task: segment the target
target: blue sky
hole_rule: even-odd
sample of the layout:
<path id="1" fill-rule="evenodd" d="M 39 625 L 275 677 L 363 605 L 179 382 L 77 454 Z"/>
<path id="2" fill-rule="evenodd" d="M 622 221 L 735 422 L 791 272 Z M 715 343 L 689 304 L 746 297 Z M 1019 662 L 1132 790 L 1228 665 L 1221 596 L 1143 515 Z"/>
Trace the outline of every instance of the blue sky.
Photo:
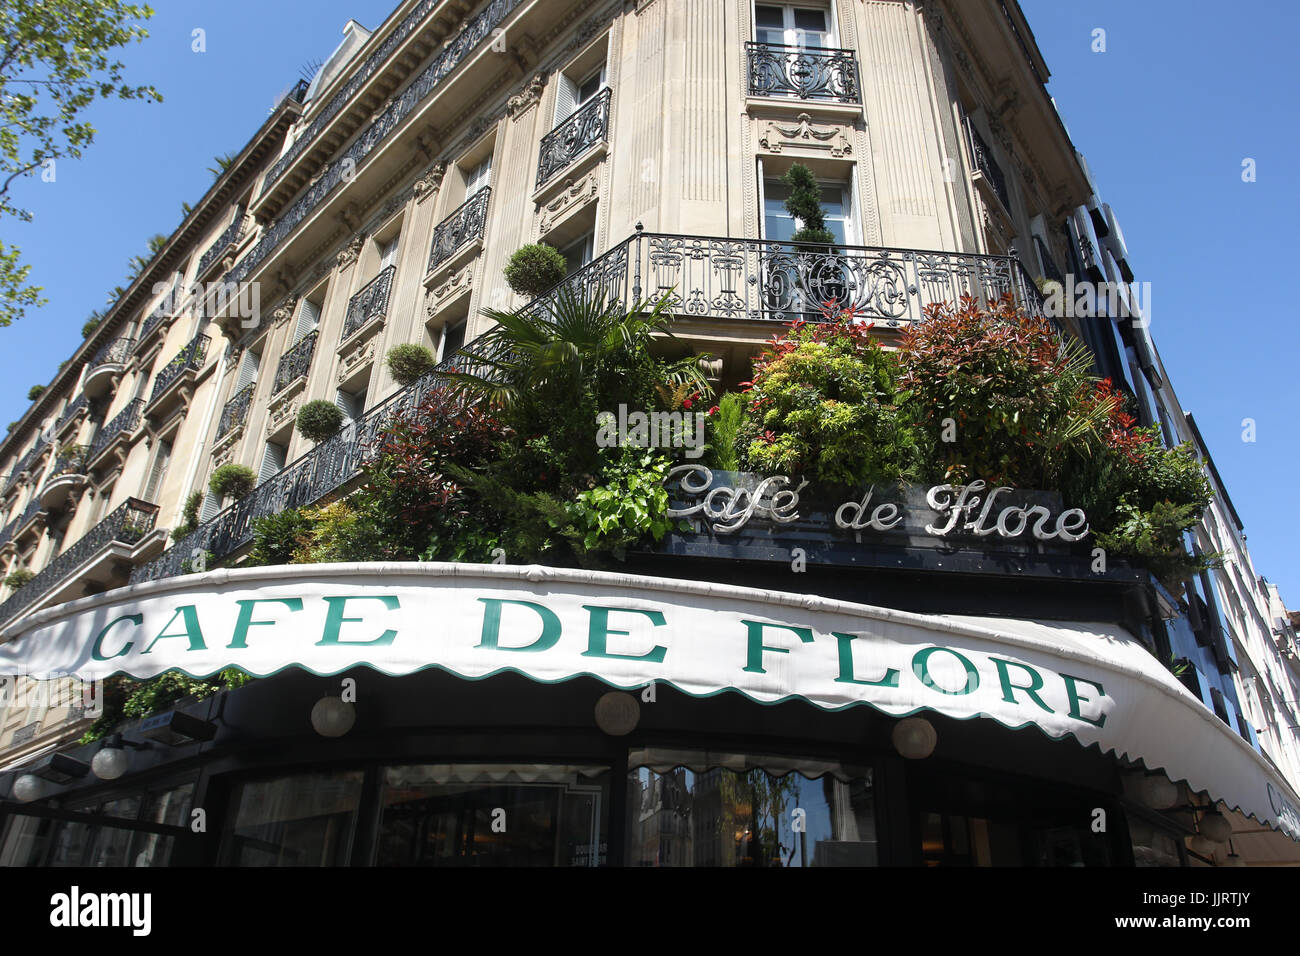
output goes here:
<path id="1" fill-rule="evenodd" d="M 1300 428 L 1296 421 L 1300 324 L 1294 320 L 1300 195 L 1295 176 L 1300 139 L 1292 100 L 1299 76 L 1292 47 L 1300 29 L 1300 8 L 1289 3 L 1256 4 L 1235 14 L 1209 1 L 1021 0 L 1053 75 L 1050 85 L 1076 145 L 1085 153 L 1102 192 L 1121 220 L 1138 280 L 1152 283 L 1152 330 L 1183 404 L 1194 413 L 1243 520 L 1257 569 L 1300 607 L 1300 566 L 1292 536 L 1298 524 L 1285 500 L 1300 470 Z M 123 53 L 131 82 L 152 82 L 165 96 L 164 104 L 110 103 L 95 106 L 92 117 L 101 132 L 81 162 L 60 162 L 55 183 L 25 182 L 16 197 L 36 214 L 32 224 L 1 223 L 3 239 L 18 244 L 50 301 L 44 309 L 0 332 L 0 424 L 21 417 L 30 385 L 46 382 L 78 343 L 83 320 L 127 274 L 127 262 L 155 232 L 169 233 L 181 221 L 181 201 L 195 202 L 212 183 L 213 156 L 240 148 L 308 62 L 325 60 L 350 16 L 373 28 L 389 13 L 396 0 L 222 0 L 167 0 L 149 23 L 151 38 Z M 1257 161 L 1257 182 L 1242 183 L 1240 165 L 1247 156 Z M 191 51 L 193 29 L 206 30 L 206 53 Z M 1096 28 L 1106 30 L 1106 53 L 1091 51 Z M 1256 442 L 1241 440 L 1246 417 L 1256 422 Z"/>

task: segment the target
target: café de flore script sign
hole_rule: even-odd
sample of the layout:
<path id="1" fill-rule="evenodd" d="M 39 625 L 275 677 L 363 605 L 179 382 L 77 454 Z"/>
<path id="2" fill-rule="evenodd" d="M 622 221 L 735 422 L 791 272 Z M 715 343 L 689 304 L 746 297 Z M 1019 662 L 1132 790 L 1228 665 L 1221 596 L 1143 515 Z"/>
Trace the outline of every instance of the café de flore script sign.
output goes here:
<path id="1" fill-rule="evenodd" d="M 1134 638 L 1120 627 L 917 614 L 815 596 L 674 579 L 533 566 L 405 563 L 318 565 L 221 570 L 151 582 L 70 602 L 37 614 L 0 634 L 0 673 L 101 678 L 117 673 L 145 679 L 174 668 L 199 677 L 233 666 L 260 677 L 294 666 L 325 676 L 363 666 L 394 676 L 434 667 L 471 680 L 513 670 L 546 684 L 588 675 L 614 687 L 635 690 L 659 682 L 701 698 L 731 690 L 763 704 L 796 699 L 827 710 L 867 705 L 896 717 L 932 710 L 960 719 L 987 716 L 1012 729 L 1034 725 L 1053 738 L 1069 737 L 1145 761 L 1270 821 L 1278 818 L 1282 798 L 1294 806 L 1297 799 L 1252 749 L 1191 696 Z"/>

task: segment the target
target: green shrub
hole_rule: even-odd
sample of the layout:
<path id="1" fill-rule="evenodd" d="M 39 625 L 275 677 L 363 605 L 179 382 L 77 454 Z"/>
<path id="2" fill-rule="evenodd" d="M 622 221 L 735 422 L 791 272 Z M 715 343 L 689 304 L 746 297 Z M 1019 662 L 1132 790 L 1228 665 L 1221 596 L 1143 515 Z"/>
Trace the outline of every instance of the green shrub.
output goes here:
<path id="1" fill-rule="evenodd" d="M 199 510 L 201 506 L 203 495 L 201 491 L 196 490 L 189 495 L 182 510 L 182 521 L 174 526 L 170 533 L 173 542 L 178 541 L 187 536 L 197 529 L 199 522 Z"/>
<path id="2" fill-rule="evenodd" d="M 416 344 L 398 344 L 389 350 L 386 357 L 387 366 L 397 381 L 404 385 L 409 385 L 431 370 L 436 364 L 433 354 L 427 347 Z"/>
<path id="3" fill-rule="evenodd" d="M 304 509 L 302 513 L 306 526 L 299 545 L 292 555 L 292 563 L 301 564 L 372 561 L 385 557 L 384 543 L 377 524 L 366 510 L 353 507 L 347 502 L 340 501 L 316 508 Z"/>
<path id="4" fill-rule="evenodd" d="M 254 542 L 249 563 L 255 566 L 291 564 L 297 552 L 308 544 L 313 525 L 311 520 L 299 510 L 292 508 L 257 519 L 253 522 Z"/>
<path id="5" fill-rule="evenodd" d="M 564 279 L 567 273 L 567 264 L 563 256 L 552 246 L 543 243 L 524 245 L 512 255 L 503 272 L 508 284 L 514 292 L 530 299 L 536 298 L 546 292 Z"/>
<path id="6" fill-rule="evenodd" d="M 565 507 L 573 530 L 570 534 L 580 551 L 609 550 L 620 556 L 626 546 L 646 537 L 659 542 L 674 524 L 667 514 L 669 502 L 664 485 L 672 463 L 670 459 L 630 448 L 621 458 L 602 472 L 600 485 L 580 493 Z"/>
<path id="7" fill-rule="evenodd" d="M 757 361 L 749 397 L 750 409 L 744 434 L 742 460 L 752 469 L 769 473 L 799 474 L 828 485 L 850 486 L 909 478 L 916 469 L 918 442 L 909 418 L 896 402 L 896 359 L 873 339 L 864 325 L 853 323 L 851 316 L 842 316 L 834 322 L 812 325 L 797 323 Z"/>
<path id="8" fill-rule="evenodd" d="M 795 163 L 781 181 L 790 188 L 790 195 L 785 201 L 786 208 L 802 225 L 792 237 L 792 242 L 829 244 L 835 241 L 834 235 L 825 228 L 825 214 L 821 204 L 821 188 L 812 172 L 804 165 Z"/>
<path id="9" fill-rule="evenodd" d="M 28 583 L 37 575 L 28 568 L 17 568 L 5 577 L 2 583 L 15 591 Z"/>
<path id="10" fill-rule="evenodd" d="M 239 500 L 252 491 L 256 484 L 256 474 L 251 468 L 238 464 L 230 463 L 218 467 L 213 473 L 209 481 L 209 487 L 213 494 L 221 498 L 229 496 Z"/>
<path id="11" fill-rule="evenodd" d="M 724 471 L 740 471 L 739 443 L 743 424 L 746 403 L 744 397 L 736 393 L 726 393 L 711 411 L 707 420 L 709 438 L 707 448 L 706 461 L 711 468 Z"/>
<path id="12" fill-rule="evenodd" d="M 81 333 L 84 338 L 89 338 L 98 327 L 102 320 L 102 316 L 97 313 L 92 313 L 82 326 Z"/>
<path id="13" fill-rule="evenodd" d="M 335 403 L 321 399 L 306 402 L 299 411 L 296 424 L 297 430 L 310 441 L 319 443 L 333 436 L 342 426 L 344 417 L 342 412 Z"/>
<path id="14" fill-rule="evenodd" d="M 46 385 L 34 385 L 28 390 L 27 397 L 29 401 L 36 401 L 46 390 Z"/>

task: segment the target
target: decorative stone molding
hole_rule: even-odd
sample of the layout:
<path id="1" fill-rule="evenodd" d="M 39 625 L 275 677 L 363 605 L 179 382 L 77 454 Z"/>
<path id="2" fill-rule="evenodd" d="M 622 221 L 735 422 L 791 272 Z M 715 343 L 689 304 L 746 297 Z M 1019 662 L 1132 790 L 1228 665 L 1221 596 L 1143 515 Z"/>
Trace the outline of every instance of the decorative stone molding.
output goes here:
<path id="1" fill-rule="evenodd" d="M 341 209 L 336 214 L 336 219 L 340 222 L 348 229 L 355 232 L 360 229 L 360 220 L 359 215 L 360 211 L 357 207 L 356 202 L 349 202 Z"/>
<path id="2" fill-rule="evenodd" d="M 513 119 L 517 119 L 528 110 L 539 103 L 546 83 L 546 75 L 538 71 L 528 82 L 520 92 L 509 99 L 507 105 L 507 114 Z"/>
<path id="3" fill-rule="evenodd" d="M 288 296 L 285 301 L 273 311 L 272 317 L 275 327 L 279 328 L 286 324 L 295 312 L 298 300 L 298 296 L 296 294 Z M 237 348 L 242 352 L 242 346 Z"/>
<path id="4" fill-rule="evenodd" d="M 473 282 L 474 263 L 470 263 L 457 272 L 450 273 L 442 283 L 429 290 L 426 294 L 426 312 L 428 319 L 432 319 L 447 303 L 455 299 L 472 288 Z"/>
<path id="5" fill-rule="evenodd" d="M 770 120 L 766 123 L 759 141 L 760 146 L 769 152 L 779 153 L 787 146 L 828 150 L 833 158 L 841 158 L 854 152 L 847 128 L 839 125 L 822 126 L 812 123 L 809 113 L 799 113 L 794 124 Z"/>
<path id="6" fill-rule="evenodd" d="M 375 340 L 371 337 L 368 341 L 359 344 L 341 357 L 337 378 L 338 383 L 342 384 L 359 368 L 369 363 L 373 360 L 375 345 Z"/>
<path id="7" fill-rule="evenodd" d="M 420 179 L 414 183 L 414 194 L 417 202 L 421 203 L 426 199 L 438 192 L 444 179 L 448 164 L 443 160 L 432 165 Z"/>
<path id="8" fill-rule="evenodd" d="M 235 440 L 218 447 L 214 447 L 212 454 L 212 459 L 213 471 L 220 467 L 233 461 L 235 457 L 235 452 L 239 443 Z M 243 429 L 241 425 L 237 432 L 242 432 Z"/>
<path id="9" fill-rule="evenodd" d="M 358 259 L 364 246 L 364 238 L 356 234 L 336 256 L 336 262 L 338 269 L 343 270 L 354 264 Z"/>
<path id="10" fill-rule="evenodd" d="M 268 406 L 268 428 L 272 431 L 276 431 L 286 423 L 295 420 L 301 404 L 301 400 L 293 401 L 289 399 L 300 389 L 287 389 Z"/>
<path id="11" fill-rule="evenodd" d="M 550 201 L 539 207 L 540 218 L 539 231 L 544 236 L 558 223 L 583 206 L 596 199 L 600 185 L 599 168 L 576 180 L 565 180 L 563 190 Z"/>

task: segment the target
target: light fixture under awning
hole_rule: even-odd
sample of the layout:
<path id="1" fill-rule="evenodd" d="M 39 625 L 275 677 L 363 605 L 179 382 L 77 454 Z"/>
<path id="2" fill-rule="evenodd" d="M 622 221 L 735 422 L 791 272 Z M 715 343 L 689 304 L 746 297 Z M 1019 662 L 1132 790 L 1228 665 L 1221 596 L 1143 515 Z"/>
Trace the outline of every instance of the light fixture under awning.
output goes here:
<path id="1" fill-rule="evenodd" d="M 119 672 L 143 679 L 174 669 L 205 677 L 232 665 L 260 677 L 294 665 L 325 676 L 363 665 L 393 676 L 435 667 L 472 680 L 511 670 L 545 683 L 587 675 L 628 690 L 659 681 L 698 697 L 733 690 L 763 704 L 798 699 L 828 711 L 864 705 L 898 717 L 929 710 L 959 719 L 987 717 L 1013 729 L 1029 726 L 1128 758 L 1300 838 L 1300 798 L 1266 761 L 1190 694 L 1133 636 L 1116 626 L 914 614 L 816 597 L 708 583 L 533 566 L 404 563 L 300 566 L 225 570 L 158 581 L 91 597 L 39 613 L 0 635 L 0 671 L 97 679 Z"/>

